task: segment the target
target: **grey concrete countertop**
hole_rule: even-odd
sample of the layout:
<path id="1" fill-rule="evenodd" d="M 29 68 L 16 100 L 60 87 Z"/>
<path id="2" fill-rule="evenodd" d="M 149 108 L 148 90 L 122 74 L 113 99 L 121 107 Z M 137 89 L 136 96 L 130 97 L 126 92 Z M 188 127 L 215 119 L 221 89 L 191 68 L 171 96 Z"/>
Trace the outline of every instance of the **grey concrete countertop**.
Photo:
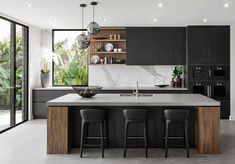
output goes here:
<path id="1" fill-rule="evenodd" d="M 152 86 L 154 87 L 139 87 L 139 90 L 164 90 L 162 91 L 166 90 L 179 91 L 184 91 L 188 90 L 188 89 L 184 87 L 180 88 L 165 87 L 163 88 L 158 87 L 154 86 L 156 87 Z M 72 87 L 48 87 L 46 88 L 35 88 L 32 90 L 73 90 Z M 131 90 L 135 89 L 135 87 L 103 87 L 102 90 Z"/>
<path id="2" fill-rule="evenodd" d="M 138 97 L 132 96 L 120 96 L 120 94 L 98 94 L 92 98 L 83 98 L 81 97 L 77 94 L 72 94 L 72 93 L 57 98 L 47 102 L 48 107 L 49 106 L 220 106 L 220 102 L 199 94 L 153 94 L 153 96 L 142 96 Z"/>

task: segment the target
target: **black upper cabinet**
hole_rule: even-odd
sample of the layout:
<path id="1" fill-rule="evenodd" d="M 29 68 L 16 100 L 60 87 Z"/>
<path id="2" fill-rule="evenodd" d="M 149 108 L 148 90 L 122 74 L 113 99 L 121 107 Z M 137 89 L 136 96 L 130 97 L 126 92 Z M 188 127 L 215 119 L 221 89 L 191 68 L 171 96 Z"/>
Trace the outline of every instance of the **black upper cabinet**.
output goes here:
<path id="1" fill-rule="evenodd" d="M 230 58 L 230 27 L 228 26 L 190 26 L 187 28 L 188 46 L 188 63 L 191 64 L 229 64 Z"/>
<path id="2" fill-rule="evenodd" d="M 126 63 L 129 65 L 176 65 L 185 64 L 186 54 L 186 28 L 182 27 L 127 27 L 127 50 Z"/>

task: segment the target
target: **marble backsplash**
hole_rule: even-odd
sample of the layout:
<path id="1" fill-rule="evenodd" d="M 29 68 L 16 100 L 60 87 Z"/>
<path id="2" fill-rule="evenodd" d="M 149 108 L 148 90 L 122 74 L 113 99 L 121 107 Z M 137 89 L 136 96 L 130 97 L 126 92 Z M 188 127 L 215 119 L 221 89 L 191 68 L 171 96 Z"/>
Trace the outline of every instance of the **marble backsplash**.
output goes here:
<path id="1" fill-rule="evenodd" d="M 137 66 L 119 65 L 90 65 L 89 68 L 89 85 L 97 85 L 105 87 L 135 87 L 136 85 L 136 81 L 138 81 L 140 87 L 152 87 L 156 84 L 170 84 L 170 83 L 172 76 L 172 71 L 175 67 L 170 65 L 164 66 L 145 66 L 141 65 Z M 184 78 L 184 74 L 182 77 Z"/>

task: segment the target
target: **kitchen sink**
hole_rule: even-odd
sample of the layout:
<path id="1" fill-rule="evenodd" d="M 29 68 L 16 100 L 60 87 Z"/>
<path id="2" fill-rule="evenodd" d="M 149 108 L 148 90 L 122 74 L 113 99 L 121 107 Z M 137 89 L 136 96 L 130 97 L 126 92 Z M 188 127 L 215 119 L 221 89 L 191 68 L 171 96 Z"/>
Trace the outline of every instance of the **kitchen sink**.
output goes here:
<path id="1" fill-rule="evenodd" d="M 120 94 L 120 96 L 127 97 L 135 97 L 136 95 L 137 94 L 129 93 L 122 93 L 124 94 Z M 154 95 L 152 94 L 138 94 L 138 97 L 151 97 Z"/>

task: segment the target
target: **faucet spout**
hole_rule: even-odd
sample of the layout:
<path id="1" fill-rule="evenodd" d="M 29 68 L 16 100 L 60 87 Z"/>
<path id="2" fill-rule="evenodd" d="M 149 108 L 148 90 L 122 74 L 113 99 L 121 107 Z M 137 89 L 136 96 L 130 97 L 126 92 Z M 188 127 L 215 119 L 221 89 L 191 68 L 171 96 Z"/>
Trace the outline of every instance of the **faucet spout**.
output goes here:
<path id="1" fill-rule="evenodd" d="M 136 81 L 136 95 L 138 98 L 138 92 L 139 94 L 138 87 L 138 81 Z"/>

